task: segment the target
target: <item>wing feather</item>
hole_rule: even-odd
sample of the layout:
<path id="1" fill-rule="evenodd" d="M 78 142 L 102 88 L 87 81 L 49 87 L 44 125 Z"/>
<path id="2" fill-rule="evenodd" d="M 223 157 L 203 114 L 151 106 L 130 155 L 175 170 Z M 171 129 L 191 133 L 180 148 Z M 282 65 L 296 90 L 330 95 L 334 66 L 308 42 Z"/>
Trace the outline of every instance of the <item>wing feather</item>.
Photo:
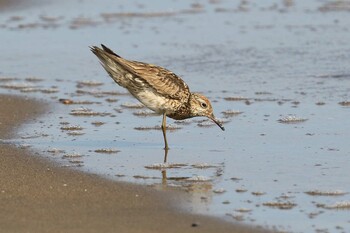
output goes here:
<path id="1" fill-rule="evenodd" d="M 146 89 L 151 90 L 155 93 L 157 93 L 162 96 L 172 99 L 187 101 L 190 95 L 190 91 L 188 86 L 182 79 L 172 72 L 166 69 L 159 66 L 154 65 L 136 61 L 130 61 L 123 58 L 118 55 L 106 46 L 102 45 L 103 50 L 95 46 L 91 48 L 94 53 L 99 57 L 101 61 L 104 65 L 106 70 L 120 71 L 124 77 L 127 76 L 129 81 L 133 82 L 132 86 L 137 88 L 131 88 L 135 91 L 138 91 L 135 89 Z M 122 81 L 117 80 L 118 84 Z M 129 72 L 131 75 L 125 75 Z M 122 72 L 124 69 L 127 72 Z M 121 70 L 117 67 L 123 68 Z M 114 75 L 110 73 L 111 77 Z"/>
<path id="2" fill-rule="evenodd" d="M 124 59 L 123 64 L 128 71 L 134 75 L 136 75 L 139 79 L 143 80 L 147 87 L 152 89 L 161 95 L 174 99 L 186 99 L 186 95 L 189 98 L 190 92 L 188 85 L 180 78 L 172 72 L 164 68 L 155 65 L 134 61 L 129 61 Z"/>

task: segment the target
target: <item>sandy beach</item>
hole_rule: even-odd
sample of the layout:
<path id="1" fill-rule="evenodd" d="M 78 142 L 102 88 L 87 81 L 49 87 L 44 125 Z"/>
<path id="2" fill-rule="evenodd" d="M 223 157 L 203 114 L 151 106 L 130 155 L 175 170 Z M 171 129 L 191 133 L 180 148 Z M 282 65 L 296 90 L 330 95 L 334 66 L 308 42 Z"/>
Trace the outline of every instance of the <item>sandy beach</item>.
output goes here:
<path id="1" fill-rule="evenodd" d="M 264 232 L 259 230 L 235 225 L 218 219 L 186 213 L 176 207 L 176 203 L 180 198 L 185 198 L 185 194 L 174 192 L 160 192 L 141 186 L 109 181 L 93 175 L 83 173 L 66 168 L 62 168 L 33 155 L 29 150 L 16 148 L 12 145 L 1 143 L 0 148 L 1 203 L 0 220 L 0 232 L 215 232 Z M 4 138 L 10 139 L 18 127 L 24 122 L 32 120 L 44 113 L 47 108 L 45 104 L 26 99 L 13 96 L 0 95 L 0 109 L 2 109 L 0 117 L 0 135 Z"/>

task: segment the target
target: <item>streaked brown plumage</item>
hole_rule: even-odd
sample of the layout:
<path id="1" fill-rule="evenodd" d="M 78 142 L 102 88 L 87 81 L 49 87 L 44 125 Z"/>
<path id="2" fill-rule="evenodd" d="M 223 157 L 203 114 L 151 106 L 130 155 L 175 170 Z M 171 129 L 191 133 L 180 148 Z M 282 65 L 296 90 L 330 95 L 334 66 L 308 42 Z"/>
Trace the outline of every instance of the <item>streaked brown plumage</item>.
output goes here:
<path id="1" fill-rule="evenodd" d="M 168 145 L 166 137 L 166 116 L 174 119 L 179 120 L 200 116 L 208 117 L 212 120 L 224 131 L 224 127 L 214 118 L 213 110 L 210 101 L 204 96 L 198 93 L 191 93 L 186 83 L 174 73 L 164 68 L 154 65 L 141 62 L 127 60 L 121 57 L 102 44 L 102 49 L 96 46 L 92 46 L 91 50 L 99 59 L 102 65 L 110 76 L 116 83 L 125 88 L 137 99 L 147 107 L 159 114 L 163 114 L 162 128 L 165 145 L 165 150 L 168 150 Z"/>

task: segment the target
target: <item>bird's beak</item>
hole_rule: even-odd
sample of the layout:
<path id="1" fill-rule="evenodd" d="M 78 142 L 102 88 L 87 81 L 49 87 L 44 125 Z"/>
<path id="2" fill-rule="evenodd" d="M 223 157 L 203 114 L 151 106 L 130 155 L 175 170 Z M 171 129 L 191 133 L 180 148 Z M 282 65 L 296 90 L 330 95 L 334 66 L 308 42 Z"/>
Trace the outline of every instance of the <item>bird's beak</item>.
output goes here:
<path id="1" fill-rule="evenodd" d="M 209 117 L 208 118 L 210 119 L 215 123 L 224 131 L 225 131 L 225 129 L 221 123 L 217 120 L 213 114 Z"/>

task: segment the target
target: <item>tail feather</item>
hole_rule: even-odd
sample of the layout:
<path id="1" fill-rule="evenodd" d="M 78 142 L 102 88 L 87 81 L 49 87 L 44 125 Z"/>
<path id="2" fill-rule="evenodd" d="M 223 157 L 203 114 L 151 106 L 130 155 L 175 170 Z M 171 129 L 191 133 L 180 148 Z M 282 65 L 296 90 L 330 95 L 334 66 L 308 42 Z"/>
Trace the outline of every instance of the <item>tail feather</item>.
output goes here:
<path id="1" fill-rule="evenodd" d="M 96 46 L 91 46 L 90 49 L 99 59 L 101 64 L 107 72 L 112 79 L 118 84 L 121 86 L 126 87 L 127 85 L 124 75 L 127 73 L 123 68 L 118 62 L 118 58 L 122 58 L 121 57 L 108 48 L 106 46 L 102 45 L 102 49 Z"/>
<path id="2" fill-rule="evenodd" d="M 115 53 L 110 49 L 104 45 L 102 43 L 101 45 L 102 47 L 104 51 L 105 51 L 110 54 L 115 55 L 115 56 L 120 58 L 120 56 Z"/>

